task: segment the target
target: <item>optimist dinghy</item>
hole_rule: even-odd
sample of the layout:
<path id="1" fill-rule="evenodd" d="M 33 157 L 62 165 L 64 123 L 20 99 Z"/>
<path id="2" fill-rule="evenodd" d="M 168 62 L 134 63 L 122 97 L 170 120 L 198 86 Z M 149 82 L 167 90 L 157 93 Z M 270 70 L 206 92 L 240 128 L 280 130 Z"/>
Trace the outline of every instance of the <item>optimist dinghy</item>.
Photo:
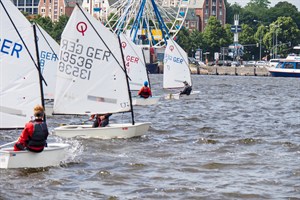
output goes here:
<path id="1" fill-rule="evenodd" d="M 39 153 L 36 153 L 28 151 L 13 151 L 13 148 L 6 148 L 0 149 L 0 168 L 6 169 L 19 168 L 36 168 L 45 167 L 58 166 L 66 157 L 67 151 L 68 146 L 69 148 L 69 144 L 55 143 L 50 143 L 47 148 L 46 146 L 43 151 Z"/>
<path id="2" fill-rule="evenodd" d="M 163 84 L 163 88 L 166 89 L 182 89 L 184 85 L 184 81 L 188 82 L 189 85 L 192 86 L 191 73 L 188 63 L 188 58 L 186 52 L 171 38 L 167 40 L 167 45 L 165 50 L 164 61 Z M 193 91 L 193 89 L 190 95 L 180 95 L 180 93 L 173 93 L 165 95 L 165 99 L 194 99 L 199 96 L 200 91 Z"/>
<path id="3" fill-rule="evenodd" d="M 54 105 L 53 110 L 54 114 L 74 114 L 83 115 L 112 113 L 131 112 L 132 123 L 120 124 L 111 124 L 107 127 L 91 128 L 91 126 L 81 125 L 68 125 L 55 128 L 53 134 L 62 137 L 87 137 L 107 139 L 116 138 L 126 138 L 140 136 L 144 135 L 152 124 L 148 122 L 142 123 L 134 123 L 134 114 L 132 108 L 132 102 L 128 79 L 122 54 L 122 50 L 119 37 L 111 32 L 97 20 L 77 4 L 63 32 L 61 41 L 60 52 L 60 59 L 57 71 L 57 76 Z"/>
<path id="4" fill-rule="evenodd" d="M 38 45 L 36 32 L 36 25 L 32 25 L 19 10 L 15 7 L 10 0 L 0 1 L 0 15 L 1 27 L 0 32 L 1 40 L 0 45 L 2 45 L 0 55 L 1 82 L 0 87 L 0 129 L 12 129 L 23 128 L 32 115 L 32 109 L 38 104 L 44 106 L 44 97 L 42 80 L 44 80 L 41 73 L 41 69 L 39 57 L 37 53 Z M 67 144 L 54 144 L 48 143 L 48 146 L 44 152 L 38 154 L 25 151 L 14 152 L 12 148 L 0 149 L 0 168 L 40 167 L 57 165 L 61 160 L 66 152 Z"/>
<path id="5" fill-rule="evenodd" d="M 121 33 L 120 34 L 121 44 L 123 52 L 125 63 L 126 70 L 128 75 L 130 78 L 129 82 L 130 88 L 131 91 L 137 93 L 143 85 L 144 81 L 147 81 L 149 84 L 150 89 L 151 85 L 149 77 L 147 71 L 144 56 L 143 51 L 141 47 L 133 43 L 125 34 Z M 144 98 L 136 97 L 132 97 L 132 104 L 135 105 L 139 105 L 144 106 L 149 105 L 153 105 L 157 104 L 160 98 L 161 97 L 155 96 L 151 96 L 153 97 Z"/>

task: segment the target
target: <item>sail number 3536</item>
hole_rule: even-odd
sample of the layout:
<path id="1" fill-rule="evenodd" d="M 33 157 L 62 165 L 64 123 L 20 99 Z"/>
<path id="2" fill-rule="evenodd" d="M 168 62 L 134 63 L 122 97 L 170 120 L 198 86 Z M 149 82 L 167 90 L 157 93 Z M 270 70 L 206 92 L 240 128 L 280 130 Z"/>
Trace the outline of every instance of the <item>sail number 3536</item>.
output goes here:
<path id="1" fill-rule="evenodd" d="M 93 60 L 89 58 L 86 58 L 82 56 L 79 56 L 76 54 L 71 53 L 67 51 L 61 51 L 60 58 L 59 67 L 59 71 L 64 72 L 68 75 L 81 78 L 81 79 L 85 79 L 89 80 L 90 79 L 91 69 L 93 64 Z"/>

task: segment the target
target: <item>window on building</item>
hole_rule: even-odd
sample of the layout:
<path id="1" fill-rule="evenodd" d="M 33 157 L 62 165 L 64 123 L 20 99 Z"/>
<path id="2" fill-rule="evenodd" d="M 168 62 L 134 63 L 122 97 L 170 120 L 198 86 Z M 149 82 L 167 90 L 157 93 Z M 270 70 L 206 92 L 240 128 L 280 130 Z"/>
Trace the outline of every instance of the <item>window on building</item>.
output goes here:
<path id="1" fill-rule="evenodd" d="M 219 15 L 222 16 L 223 14 L 222 10 L 220 10 Z"/>
<path id="2" fill-rule="evenodd" d="M 38 14 L 38 8 L 33 8 L 33 14 Z"/>
<path id="3" fill-rule="evenodd" d="M 189 28 L 189 21 L 185 21 L 185 27 L 188 28 Z"/>
<path id="4" fill-rule="evenodd" d="M 33 12 L 32 8 L 26 8 L 26 10 L 25 11 L 30 14 L 33 14 Z"/>
<path id="5" fill-rule="evenodd" d="M 33 6 L 33 4 L 31 0 L 27 0 L 26 2 L 26 6 Z"/>
<path id="6" fill-rule="evenodd" d="M 196 22 L 195 21 L 191 21 L 190 24 L 190 28 L 196 28 Z"/>
<path id="7" fill-rule="evenodd" d="M 38 6 L 40 1 L 38 0 L 34 0 L 34 6 Z"/>
<path id="8" fill-rule="evenodd" d="M 19 3 L 15 5 L 19 6 L 24 6 L 25 5 L 25 1 L 23 0 L 19 0 L 18 2 Z"/>

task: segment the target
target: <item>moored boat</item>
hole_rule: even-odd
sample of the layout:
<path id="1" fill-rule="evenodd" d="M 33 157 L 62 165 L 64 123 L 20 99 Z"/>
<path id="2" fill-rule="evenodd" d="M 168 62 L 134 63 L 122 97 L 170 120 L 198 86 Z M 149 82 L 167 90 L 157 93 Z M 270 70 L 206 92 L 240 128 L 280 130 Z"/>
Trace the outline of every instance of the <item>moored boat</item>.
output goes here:
<path id="1" fill-rule="evenodd" d="M 268 69 L 271 76 L 276 77 L 300 77 L 300 57 L 298 56 L 297 56 L 292 59 L 286 59 L 280 60 L 276 67 L 272 67 Z"/>
<path id="2" fill-rule="evenodd" d="M 43 149 L 45 150 L 39 153 L 36 153 L 28 151 L 13 151 L 13 148 L 6 148 L 0 149 L 0 168 L 6 169 L 15 168 L 38 168 L 45 167 L 58 166 L 66 157 L 67 153 L 67 149 L 69 146 L 69 144 L 55 143 L 51 143 L 46 147 Z"/>

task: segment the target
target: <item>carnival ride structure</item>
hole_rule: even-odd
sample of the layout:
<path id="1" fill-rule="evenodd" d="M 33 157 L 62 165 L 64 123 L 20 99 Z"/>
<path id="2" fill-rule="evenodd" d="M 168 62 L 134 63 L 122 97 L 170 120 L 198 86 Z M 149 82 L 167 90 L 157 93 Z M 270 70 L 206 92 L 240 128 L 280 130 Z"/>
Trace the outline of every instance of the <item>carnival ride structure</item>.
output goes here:
<path id="1" fill-rule="evenodd" d="M 161 47 L 166 45 L 166 41 L 170 38 L 174 39 L 183 25 L 189 8 L 189 0 L 181 0 L 177 2 L 158 0 L 120 0 L 112 4 L 109 8 L 105 25 L 118 35 L 122 32 L 129 36 L 135 44 L 144 46 L 157 47 Z"/>

